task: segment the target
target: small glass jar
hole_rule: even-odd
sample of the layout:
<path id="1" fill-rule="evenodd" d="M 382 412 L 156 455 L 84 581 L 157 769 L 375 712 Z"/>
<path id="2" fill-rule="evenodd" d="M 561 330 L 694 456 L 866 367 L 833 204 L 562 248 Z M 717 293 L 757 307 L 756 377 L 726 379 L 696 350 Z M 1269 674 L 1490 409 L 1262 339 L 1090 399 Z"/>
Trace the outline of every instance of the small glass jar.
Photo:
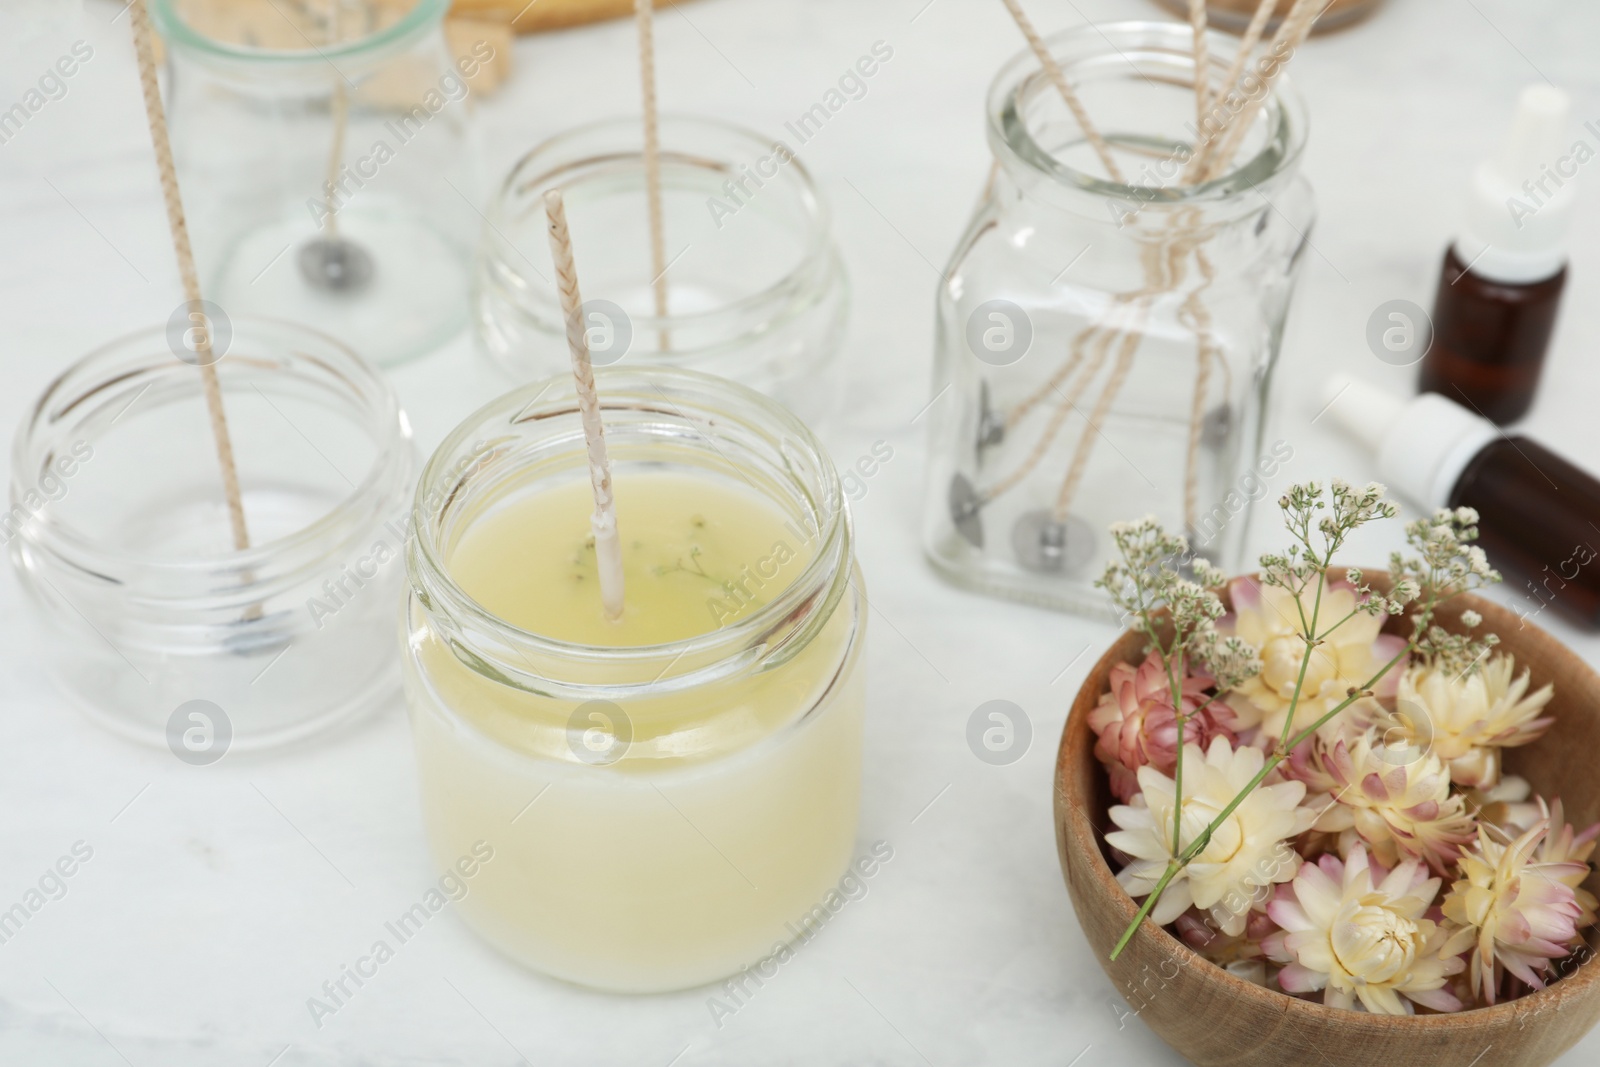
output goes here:
<path id="1" fill-rule="evenodd" d="M 438 348 L 465 325 L 469 255 L 480 221 L 474 206 L 479 184 L 468 78 L 495 55 L 492 43 L 480 40 L 459 59 L 452 57 L 441 25 L 450 0 L 372 5 L 351 0 L 292 5 L 261 3 L 226 6 L 202 0 L 152 0 L 152 17 L 167 45 L 169 126 L 203 292 L 230 315 L 278 317 L 307 324 L 351 345 L 382 366 Z"/>
<path id="2" fill-rule="evenodd" d="M 417 536 L 407 557 L 412 589 L 407 609 L 406 679 L 427 835 L 438 866 L 472 874 L 457 907 L 467 923 L 496 948 L 532 968 L 583 985 L 627 993 L 697 986 L 758 961 L 795 938 L 799 924 L 837 882 L 850 859 L 857 825 L 862 758 L 864 605 L 841 480 L 811 432 L 776 403 L 734 383 L 681 369 L 609 369 L 596 372 L 619 501 L 630 472 L 677 472 L 752 490 L 787 518 L 783 539 L 810 552 L 804 569 L 764 607 L 686 640 L 621 648 L 567 643 L 522 630 L 487 612 L 452 577 L 452 557 L 471 527 L 508 502 L 589 476 L 571 374 L 511 392 L 476 413 L 451 434 L 428 463 L 417 489 Z"/>
<path id="3" fill-rule="evenodd" d="M 519 381 L 561 373 L 568 364 L 565 329 L 546 238 L 543 193 L 554 186 L 563 189 L 590 328 L 591 352 L 596 365 L 681 366 L 727 377 L 774 397 L 814 426 L 830 411 L 834 394 L 834 365 L 847 313 L 848 288 L 841 259 L 830 235 L 829 210 L 806 168 L 783 143 L 717 120 L 665 115 L 659 124 L 667 316 L 657 317 L 640 120 L 634 118 L 591 123 L 560 134 L 534 149 L 515 166 L 489 210 L 474 280 L 474 312 L 478 337 L 487 354 Z"/>
<path id="4" fill-rule="evenodd" d="M 1297 170 L 1306 135 L 1306 113 L 1284 77 L 1267 94 L 1226 174 L 1195 184 L 1180 184 L 1195 121 L 1190 29 L 1177 23 L 1128 23 L 1080 28 L 1051 38 L 1049 47 L 1098 125 L 1128 183 L 1106 179 L 1087 138 L 1030 52 L 1018 54 L 995 78 L 988 99 L 988 137 L 997 167 L 938 289 L 929 475 L 925 498 L 924 551 L 938 571 L 962 585 L 1046 606 L 1101 615 L 1109 609 L 1093 584 L 1110 556 L 1109 524 L 1152 514 L 1227 571 L 1239 570 L 1251 502 L 1280 491 L 1292 444 L 1264 440 L 1264 415 L 1293 285 L 1313 218 L 1311 191 Z M 1212 50 L 1210 79 L 1220 82 L 1231 56 Z"/>
<path id="5" fill-rule="evenodd" d="M 400 683 L 392 622 L 401 591 L 408 502 L 417 464 L 409 428 L 392 392 L 375 370 L 333 339 L 293 325 L 238 319 L 212 333 L 222 359 L 216 365 L 234 450 L 251 547 L 235 552 L 199 371 L 176 357 L 168 330 L 144 331 L 113 342 L 70 366 L 39 398 L 14 440 L 9 513 L 0 531 L 48 639 L 40 642 L 59 687 L 103 726 L 142 742 L 171 745 L 179 757 L 205 763 L 225 753 L 291 741 L 392 699 Z"/>

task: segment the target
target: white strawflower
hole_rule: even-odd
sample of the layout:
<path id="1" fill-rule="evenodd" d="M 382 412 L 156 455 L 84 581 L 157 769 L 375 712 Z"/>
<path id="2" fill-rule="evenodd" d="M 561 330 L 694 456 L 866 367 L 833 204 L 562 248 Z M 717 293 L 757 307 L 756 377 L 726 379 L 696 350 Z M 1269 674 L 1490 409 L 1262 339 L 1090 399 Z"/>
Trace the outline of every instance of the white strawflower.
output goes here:
<path id="1" fill-rule="evenodd" d="M 1542 736 L 1553 720 L 1539 717 L 1553 695 L 1550 683 L 1529 694 L 1530 676 L 1526 669 L 1514 677 L 1515 663 L 1510 655 L 1496 655 L 1488 659 L 1480 669 L 1463 673 L 1435 665 L 1414 666 L 1401 677 L 1396 696 L 1399 709 L 1419 708 L 1425 716 L 1410 725 L 1408 733 L 1431 732 L 1431 750 L 1448 765 L 1452 782 L 1464 788 L 1491 788 L 1501 776 L 1501 748 L 1524 745 Z M 1414 738 L 1425 747 L 1429 738 Z"/>
<path id="2" fill-rule="evenodd" d="M 1309 828 L 1315 813 L 1299 805 L 1306 791 L 1300 781 L 1258 786 L 1226 818 L 1191 863 L 1177 872 L 1150 915 L 1160 926 L 1172 922 L 1192 905 L 1208 913 L 1224 933 L 1234 937 L 1244 931 L 1252 904 L 1263 900 L 1273 884 L 1292 879 L 1301 861 L 1287 841 Z M 1107 835 L 1110 846 L 1133 858 L 1118 875 L 1118 881 L 1135 900 L 1150 894 L 1173 858 L 1174 779 L 1146 765 L 1137 772 L 1141 791 L 1130 804 L 1112 807 L 1110 817 L 1120 829 Z M 1182 759 L 1184 785 L 1180 850 L 1187 848 L 1263 768 L 1265 757 L 1260 750 L 1246 745 L 1236 749 L 1219 736 L 1204 754 L 1197 745 L 1185 744 Z"/>
<path id="3" fill-rule="evenodd" d="M 1300 690 L 1292 733 L 1304 729 L 1348 697 L 1350 689 L 1362 686 L 1406 646 L 1402 637 L 1380 633 L 1387 615 L 1357 611 L 1358 597 L 1351 585 L 1313 578 L 1298 599 L 1286 589 L 1240 577 L 1229 586 L 1233 612 L 1216 623 L 1217 631 L 1237 636 L 1260 650 L 1261 672 L 1237 685 L 1225 698 L 1235 721 L 1229 724 L 1239 733 L 1260 726 L 1260 744 L 1271 745 L 1280 737 L 1297 685 Z M 1320 607 L 1316 609 L 1318 632 L 1324 632 L 1342 620 L 1313 650 L 1301 686 L 1300 673 L 1306 650 L 1303 620 L 1310 622 L 1321 585 Z M 1373 686 L 1378 698 L 1392 695 L 1399 671 L 1398 665 Z M 1364 700 L 1334 719 L 1321 733 L 1336 737 L 1342 728 L 1341 719 L 1361 713 Z"/>
<path id="4" fill-rule="evenodd" d="M 1278 976 L 1280 986 L 1287 992 L 1301 994 L 1322 991 L 1325 1005 L 1349 1009 L 1358 1002 L 1371 1013 L 1412 1015 L 1415 1003 L 1440 1011 L 1461 1010 L 1462 1002 L 1446 988 L 1449 978 L 1465 969 L 1460 954 L 1471 942 L 1471 931 L 1458 931 L 1425 917 L 1442 884 L 1415 861 L 1406 861 L 1389 872 L 1371 862 L 1364 847 L 1356 845 L 1345 862 L 1331 854 L 1303 865 L 1290 885 L 1279 888 L 1267 914 L 1283 929 L 1265 939 L 1263 946 L 1269 957 L 1286 965 Z"/>

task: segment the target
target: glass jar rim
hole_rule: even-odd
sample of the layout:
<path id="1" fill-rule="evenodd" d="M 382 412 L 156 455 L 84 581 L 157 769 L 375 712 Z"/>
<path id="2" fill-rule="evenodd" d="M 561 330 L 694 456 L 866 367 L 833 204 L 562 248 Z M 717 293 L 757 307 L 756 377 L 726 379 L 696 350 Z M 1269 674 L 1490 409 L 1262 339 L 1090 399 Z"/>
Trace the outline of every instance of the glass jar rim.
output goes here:
<path id="1" fill-rule="evenodd" d="M 240 335 L 253 329 L 284 331 L 316 341 L 320 351 L 316 358 L 297 353 L 352 389 L 352 396 L 369 402 L 356 420 L 374 427 L 392 425 L 396 439 L 377 443 L 373 462 L 363 479 L 323 515 L 300 529 L 271 540 L 253 543 L 246 550 L 166 556 L 122 548 L 49 514 L 36 516 L 28 528 L 42 527 L 52 548 L 78 558 L 165 573 L 203 574 L 223 567 L 248 575 L 257 566 L 290 555 L 318 555 L 317 549 L 350 523 L 351 518 L 380 497 L 394 465 L 397 441 L 409 459 L 411 433 L 408 421 L 387 381 L 343 342 L 305 326 L 279 319 L 240 316 L 231 320 L 234 327 L 232 349 L 236 349 Z M 136 330 L 99 346 L 63 370 L 44 390 L 15 434 L 12 453 L 13 493 L 22 472 L 35 470 L 40 433 L 97 393 L 145 372 L 165 373 L 188 372 L 196 394 L 204 388 L 198 371 L 179 362 L 168 349 L 165 326 Z M 142 348 L 156 356 L 143 371 L 113 365 Z M 229 359 L 226 355 L 216 363 L 220 376 Z"/>
<path id="2" fill-rule="evenodd" d="M 1190 185 L 1153 186 L 1102 178 L 1063 162 L 1036 140 L 1026 123 L 1016 124 L 1017 136 L 1009 135 L 1005 119 L 1025 87 L 1044 74 L 1033 51 L 1025 48 L 1014 54 L 1001 68 L 990 85 L 985 113 L 990 143 L 999 159 L 1029 168 L 1071 191 L 1159 208 L 1222 203 L 1293 170 L 1308 139 L 1305 104 L 1286 73 L 1278 75 L 1262 107 L 1275 122 L 1275 130 L 1259 151 L 1217 177 Z M 1137 20 L 1078 27 L 1045 37 L 1045 43 L 1070 82 L 1075 64 L 1113 54 L 1134 67 L 1134 54 L 1159 42 L 1163 55 L 1181 64 L 1186 57 L 1193 64 L 1192 28 L 1179 22 Z M 1232 59 L 1231 52 L 1212 48 L 1208 60 L 1215 66 Z M 1277 139 L 1286 147 L 1280 155 L 1270 150 Z M 1248 64 L 1240 75 L 1249 74 Z"/>
<path id="3" fill-rule="evenodd" d="M 305 49 L 264 48 L 221 41 L 200 32 L 177 11 L 178 0 L 152 0 L 151 15 L 154 26 L 170 46 L 208 57 L 282 67 L 309 64 L 329 64 L 340 58 L 365 58 L 409 45 L 432 25 L 441 23 L 453 0 L 417 0 L 413 7 L 392 24 L 372 33 L 322 45 L 307 40 Z"/>
<path id="4" fill-rule="evenodd" d="M 775 400 L 728 379 L 680 367 L 596 368 L 601 411 L 645 413 L 687 424 L 722 453 L 708 430 L 737 422 L 783 444 L 797 442 L 819 479 L 814 498 L 795 475 L 790 484 L 810 507 L 818 546 L 797 578 L 769 601 L 739 619 L 694 636 L 665 643 L 633 646 L 597 646 L 553 638 L 521 628 L 491 613 L 462 589 L 449 571 L 437 521 L 487 455 L 468 443 L 494 437 L 484 428 L 564 416 L 578 421 L 571 375 L 558 375 L 504 394 L 466 418 L 442 442 L 422 470 L 413 506 L 414 530 L 407 561 L 413 591 L 432 620 L 458 633 L 461 619 L 506 646 L 554 662 L 575 663 L 586 669 L 601 665 L 663 668 L 649 683 L 597 683 L 555 678 L 528 670 L 533 661 L 521 654 L 513 662 L 475 645 L 470 652 L 479 659 L 489 659 L 500 674 L 534 681 L 544 691 L 563 691 L 580 697 L 618 699 L 690 688 L 754 668 L 788 661 L 825 626 L 853 579 L 853 529 L 839 474 L 820 442 L 805 424 Z M 564 441 L 561 451 L 582 456 L 586 445 L 580 432 Z M 697 395 L 702 406 L 718 403 L 719 411 L 701 410 L 699 419 L 683 409 Z M 457 458 L 465 453 L 478 457 L 464 467 Z M 690 665 L 683 673 L 671 673 L 681 661 Z M 775 645 L 765 639 L 781 633 Z M 728 413 L 737 404 L 743 414 Z"/>
<path id="5" fill-rule="evenodd" d="M 831 211 L 813 176 L 793 148 L 744 126 L 715 117 L 665 111 L 658 117 L 663 136 L 662 155 L 672 154 L 669 132 L 683 127 L 730 137 L 763 152 L 782 146 L 789 156 L 779 173 L 791 172 L 809 223 L 805 245 L 792 268 L 771 284 L 721 305 L 696 311 L 658 316 L 651 314 L 629 314 L 636 332 L 679 329 L 738 315 L 803 288 L 807 278 L 816 273 L 825 261 L 836 258 L 831 235 Z M 588 136 L 615 131 L 641 129 L 638 116 L 620 115 L 586 122 L 556 133 L 527 152 L 513 166 L 489 210 L 491 230 L 502 205 L 522 191 L 557 174 L 596 161 L 636 160 L 643 167 L 643 150 L 616 152 L 588 159 L 568 160 L 558 154 Z M 557 290 L 530 286 L 527 291 L 534 301 L 555 311 L 554 321 L 561 319 Z M 546 171 L 531 175 L 525 172 L 554 156 Z"/>

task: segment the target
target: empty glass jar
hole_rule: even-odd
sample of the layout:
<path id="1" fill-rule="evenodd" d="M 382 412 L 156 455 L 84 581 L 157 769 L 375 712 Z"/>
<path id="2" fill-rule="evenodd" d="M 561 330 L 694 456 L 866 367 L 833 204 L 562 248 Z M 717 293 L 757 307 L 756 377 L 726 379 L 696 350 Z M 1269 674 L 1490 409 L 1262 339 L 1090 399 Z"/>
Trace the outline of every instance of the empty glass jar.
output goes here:
<path id="1" fill-rule="evenodd" d="M 208 763 L 228 752 L 287 742 L 393 699 L 400 683 L 394 623 L 403 582 L 409 499 L 417 464 L 409 427 L 383 377 L 348 349 L 322 334 L 277 322 L 212 319 L 218 376 L 233 444 L 250 547 L 236 552 L 199 372 L 166 329 L 146 331 L 115 341 L 68 368 L 39 399 L 14 440 L 9 509 L 0 532 L 46 636 L 40 645 L 59 687 L 100 724 L 136 740 L 169 747 L 187 762 Z"/>
<path id="2" fill-rule="evenodd" d="M 1154 514 L 1171 529 L 1186 531 L 1195 549 L 1228 569 L 1239 561 L 1251 501 L 1263 496 L 1293 452 L 1291 444 L 1263 440 L 1263 416 L 1294 279 L 1313 216 L 1309 187 L 1296 173 L 1306 134 L 1305 112 L 1283 78 L 1266 98 L 1226 173 L 1194 185 L 1179 182 L 1193 140 L 1196 116 L 1190 29 L 1171 23 L 1130 23 L 1079 29 L 1050 39 L 1049 46 L 1104 136 L 1126 182 L 1110 180 L 1086 136 L 1030 52 L 1012 59 L 993 82 L 988 103 L 988 138 L 998 166 L 938 291 L 935 389 L 924 525 L 924 551 L 942 574 L 980 590 L 1059 608 L 1104 612 L 1105 597 L 1091 586 L 1107 561 L 1109 523 Z M 1218 81 L 1231 58 L 1214 43 L 1209 80 Z"/>
<path id="3" fill-rule="evenodd" d="M 169 125 L 204 294 L 232 316 L 261 315 L 301 322 L 335 336 L 379 364 L 391 364 L 437 347 L 464 326 L 469 253 L 480 222 L 474 206 L 478 185 L 467 80 L 495 56 L 490 41 L 475 42 L 459 60 L 451 55 L 441 25 L 450 0 L 313 0 L 292 4 L 266 0 L 152 0 L 152 16 L 167 45 Z"/>
<path id="4" fill-rule="evenodd" d="M 846 317 L 848 290 L 842 264 L 830 234 L 828 209 L 806 169 L 786 145 L 718 120 L 663 115 L 660 124 L 666 315 L 657 314 L 640 120 L 632 118 L 588 124 L 549 139 L 517 163 L 488 212 L 474 283 L 476 330 L 487 353 L 519 381 L 563 372 L 568 362 L 564 325 L 545 235 L 544 191 L 559 186 L 564 192 L 595 364 L 686 367 L 728 377 L 776 398 L 815 426 L 831 411 L 835 378 L 832 370 Z"/>

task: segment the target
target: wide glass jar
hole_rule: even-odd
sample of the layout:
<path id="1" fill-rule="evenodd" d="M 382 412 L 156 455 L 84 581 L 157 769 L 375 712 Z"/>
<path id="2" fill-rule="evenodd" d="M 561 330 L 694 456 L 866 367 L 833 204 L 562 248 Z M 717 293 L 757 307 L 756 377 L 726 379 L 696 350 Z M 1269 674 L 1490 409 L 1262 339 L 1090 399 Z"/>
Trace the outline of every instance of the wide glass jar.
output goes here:
<path id="1" fill-rule="evenodd" d="M 474 205 L 480 190 L 468 79 L 495 56 L 493 43 L 476 41 L 459 60 L 451 54 L 441 25 L 450 0 L 405 0 L 377 5 L 347 0 L 295 5 L 253 0 L 224 5 L 202 0 L 152 0 L 152 17 L 167 46 L 167 103 L 174 153 L 204 293 L 229 314 L 280 317 L 321 329 L 383 366 L 429 351 L 455 335 L 466 322 L 468 260 L 480 221 Z"/>
<path id="2" fill-rule="evenodd" d="M 682 369 L 597 371 L 625 557 L 656 550 L 677 524 L 664 516 L 675 505 L 712 536 L 681 554 L 675 566 L 630 572 L 622 624 L 654 614 L 684 637 L 638 644 L 567 640 L 506 620 L 517 611 L 571 599 L 593 577 L 585 442 L 570 374 L 499 398 L 458 426 L 432 457 L 416 490 L 417 534 L 407 558 L 412 589 L 405 616 L 407 685 L 425 826 L 436 864 L 471 876 L 456 908 L 487 942 L 530 967 L 576 983 L 617 991 L 656 991 L 696 986 L 763 959 L 791 942 L 850 861 L 857 824 L 862 756 L 864 604 L 841 480 L 811 432 L 775 402 L 730 382 Z M 739 527 L 741 507 L 768 514 L 777 527 L 742 557 L 717 531 Z M 510 554 L 486 560 L 483 533 L 525 515 L 509 532 Z M 570 510 L 581 519 L 567 543 L 553 544 L 549 531 Z M 608 634 L 592 589 L 582 624 Z M 671 480 L 668 506 L 642 499 L 650 483 Z M 662 599 L 667 580 L 682 580 L 683 600 Z M 726 607 L 754 594 L 760 604 L 740 613 Z M 659 586 L 635 578 L 668 572 Z"/>
<path id="3" fill-rule="evenodd" d="M 814 426 L 831 410 L 836 376 L 834 365 L 847 313 L 848 285 L 832 236 L 828 208 L 805 166 L 784 143 L 713 119 L 663 115 L 659 124 L 667 315 L 657 316 L 640 121 L 636 118 L 591 123 L 563 133 L 535 148 L 514 167 L 488 211 L 473 286 L 477 336 L 489 356 L 519 381 L 564 371 L 568 359 L 562 315 L 546 238 L 542 194 L 554 186 L 563 190 L 586 306 L 594 363 L 684 367 L 728 377 L 774 397 Z"/>
<path id="4" fill-rule="evenodd" d="M 81 359 L 51 384 L 18 431 L 13 449 L 9 512 L 2 528 L 11 559 L 45 634 L 41 647 L 60 688 L 100 724 L 139 741 L 170 745 L 182 759 L 205 763 L 224 754 L 293 740 L 394 698 L 400 681 L 391 622 L 402 586 L 407 507 L 417 464 L 409 427 L 390 389 L 376 371 L 337 341 L 295 325 L 236 319 L 211 335 L 223 358 L 216 365 L 235 453 L 250 548 L 235 551 L 199 370 L 174 355 L 174 332 L 153 329 L 118 340 Z"/>
<path id="5" fill-rule="evenodd" d="M 1109 557 L 1109 524 L 1150 514 L 1188 535 L 1194 550 L 1229 570 L 1238 570 L 1251 502 L 1271 493 L 1294 447 L 1264 438 L 1264 416 L 1293 284 L 1313 217 L 1311 190 L 1296 172 L 1306 136 L 1306 113 L 1283 77 L 1266 97 L 1227 173 L 1197 184 L 1179 184 L 1195 125 L 1190 28 L 1172 23 L 1129 23 L 1081 28 L 1049 39 L 1049 46 L 1104 136 L 1127 183 L 1107 179 L 1082 130 L 1030 52 L 1021 53 L 1000 70 L 988 98 L 988 139 L 997 161 L 995 174 L 954 254 L 938 292 L 929 475 L 925 495 L 924 550 L 936 568 L 954 581 L 990 593 L 1069 610 L 1104 613 L 1105 597 L 1091 586 Z M 1209 78 L 1219 82 L 1231 58 L 1216 41 Z"/>

